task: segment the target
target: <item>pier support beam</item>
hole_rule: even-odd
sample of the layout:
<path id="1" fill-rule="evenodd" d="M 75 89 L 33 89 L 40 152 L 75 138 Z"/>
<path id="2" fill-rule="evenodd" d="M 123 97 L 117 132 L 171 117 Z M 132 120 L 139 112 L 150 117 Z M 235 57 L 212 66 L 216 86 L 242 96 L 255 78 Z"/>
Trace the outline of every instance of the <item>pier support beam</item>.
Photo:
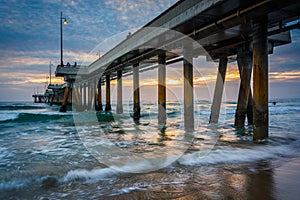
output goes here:
<path id="1" fill-rule="evenodd" d="M 67 107 L 66 109 L 69 93 L 69 87 L 71 86 L 67 85 L 65 89 L 64 96 L 60 110 L 60 112 L 66 112 L 67 111 Z"/>
<path id="2" fill-rule="evenodd" d="M 134 102 L 134 109 L 133 107 L 134 115 L 134 119 L 139 119 L 140 117 L 140 101 L 139 84 L 139 65 L 138 63 L 133 65 L 133 86 L 134 94 L 133 98 Z"/>
<path id="3" fill-rule="evenodd" d="M 73 103 L 73 109 L 74 107 L 76 111 L 82 111 L 82 104 L 81 100 L 80 87 L 76 85 L 77 86 L 73 85 L 73 98 L 74 96 L 73 100 L 72 105 Z"/>
<path id="4" fill-rule="evenodd" d="M 184 84 L 184 124 L 186 129 L 189 130 L 193 130 L 194 128 L 194 115 L 193 96 L 193 51 L 192 44 L 188 44 L 190 45 L 185 46 L 183 55 L 184 57 L 183 64 Z"/>
<path id="5" fill-rule="evenodd" d="M 250 44 L 248 43 L 243 46 L 244 47 L 239 47 L 238 50 L 237 57 L 237 61 L 240 74 L 240 80 L 241 78 L 239 93 L 237 107 L 235 117 L 235 121 L 234 125 L 239 128 L 244 127 L 245 123 L 246 116 L 248 113 L 248 104 L 252 105 L 252 95 L 250 85 L 252 69 L 252 53 L 250 49 Z M 251 124 L 252 120 L 252 116 L 248 116 L 248 124 Z"/>
<path id="6" fill-rule="evenodd" d="M 218 123 L 219 116 L 222 98 L 223 94 L 223 90 L 224 86 L 225 78 L 227 67 L 228 58 L 225 55 L 224 57 L 220 57 L 219 62 L 219 64 L 217 78 L 216 82 L 214 95 L 211 109 L 211 113 L 209 123 Z"/>
<path id="7" fill-rule="evenodd" d="M 84 108 L 83 99 L 83 87 L 82 83 L 79 87 L 80 90 L 79 91 L 80 96 L 79 96 L 81 104 L 81 110 L 85 109 Z"/>
<path id="8" fill-rule="evenodd" d="M 250 90 L 248 102 L 247 109 L 247 117 L 248 125 L 253 125 L 253 99 L 251 90 Z"/>
<path id="9" fill-rule="evenodd" d="M 259 140 L 264 139 L 268 137 L 268 125 L 269 121 L 268 112 L 268 52 L 267 29 L 267 18 L 264 18 L 254 24 L 253 43 L 253 120 L 254 124 L 253 137 L 254 140 Z"/>
<path id="10" fill-rule="evenodd" d="M 101 85 L 102 79 L 100 78 L 97 85 L 97 92 L 95 104 L 95 110 L 97 111 L 101 111 L 103 110 L 102 101 L 102 90 Z"/>
<path id="11" fill-rule="evenodd" d="M 87 101 L 88 105 L 88 110 L 91 110 L 92 106 L 92 84 L 89 80 L 88 85 L 88 103 Z"/>
<path id="12" fill-rule="evenodd" d="M 117 73 L 117 104 L 116 113 L 119 114 L 123 113 L 122 97 L 122 70 L 118 70 Z"/>
<path id="13" fill-rule="evenodd" d="M 111 109 L 110 93 L 110 75 L 108 75 L 110 74 L 106 75 L 106 102 L 105 111 L 110 111 Z"/>
<path id="14" fill-rule="evenodd" d="M 165 53 L 158 55 L 158 125 L 163 126 L 165 126 L 166 122 L 166 57 Z"/>
<path id="15" fill-rule="evenodd" d="M 83 106 L 85 110 L 87 106 L 87 104 L 86 100 L 87 98 L 87 91 L 86 93 L 87 89 L 86 83 L 84 83 L 83 86 Z"/>
<path id="16" fill-rule="evenodd" d="M 93 101 L 94 99 L 93 104 L 93 109 L 91 109 L 96 111 L 96 109 L 98 101 L 98 86 L 97 79 L 94 79 L 93 82 Z"/>
<path id="17" fill-rule="evenodd" d="M 50 106 L 52 106 L 54 101 L 55 95 L 56 97 L 56 92 L 54 90 L 52 96 L 51 94 Z M 36 103 L 36 99 L 35 97 L 35 101 Z"/>
<path id="18" fill-rule="evenodd" d="M 92 110 L 93 106 L 93 82 L 91 79 L 89 82 L 89 93 L 88 91 L 89 95 L 89 103 L 88 101 L 89 105 L 89 108 L 87 109 Z"/>

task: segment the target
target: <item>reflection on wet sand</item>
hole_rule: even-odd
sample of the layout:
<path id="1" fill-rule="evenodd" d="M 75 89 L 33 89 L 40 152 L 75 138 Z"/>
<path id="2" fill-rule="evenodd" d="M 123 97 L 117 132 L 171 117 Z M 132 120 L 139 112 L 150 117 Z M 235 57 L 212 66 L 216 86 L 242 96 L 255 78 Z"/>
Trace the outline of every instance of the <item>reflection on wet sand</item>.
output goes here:
<path id="1" fill-rule="evenodd" d="M 137 183 L 134 187 L 127 187 L 119 184 L 115 185 L 115 189 L 121 193 L 117 192 L 113 195 L 104 198 L 113 199 L 179 199 L 183 200 L 198 199 L 262 199 L 266 200 L 271 199 L 275 199 L 276 190 L 275 189 L 273 177 L 274 175 L 272 167 L 270 163 L 266 161 L 266 162 L 237 165 L 211 166 L 207 166 L 189 167 L 181 170 L 173 168 L 173 170 L 169 171 L 161 170 L 153 173 L 136 175 L 134 182 Z M 131 175 L 122 177 L 123 182 L 128 183 L 129 180 L 133 181 Z"/>

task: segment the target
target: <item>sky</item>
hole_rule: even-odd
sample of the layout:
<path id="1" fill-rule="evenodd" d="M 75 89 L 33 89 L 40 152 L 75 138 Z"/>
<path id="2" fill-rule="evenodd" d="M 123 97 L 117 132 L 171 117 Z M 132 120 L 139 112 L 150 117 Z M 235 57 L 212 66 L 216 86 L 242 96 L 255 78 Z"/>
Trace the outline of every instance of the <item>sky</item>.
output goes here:
<path id="1" fill-rule="evenodd" d="M 52 73 L 60 61 L 60 12 L 63 11 L 63 17 L 67 19 L 69 23 L 63 27 L 64 62 L 89 64 L 99 57 L 94 48 L 101 46 L 100 56 L 117 42 L 113 39 L 125 38 L 127 34 L 144 25 L 175 3 L 178 0 L 62 0 L 1 0 L 0 7 L 0 16 L 1 20 L 0 33 L 0 101 L 32 101 L 31 95 L 35 92 L 43 93 L 46 85 L 49 80 L 49 69 L 50 61 L 53 65 Z M 277 47 L 269 58 L 270 92 L 270 99 L 283 98 L 300 98 L 300 60 L 299 56 L 300 50 L 300 29 L 292 30 L 292 43 L 284 46 Z M 217 72 L 217 64 L 206 62 L 204 57 L 194 60 L 195 67 L 194 72 L 195 90 L 198 91 L 200 97 L 207 98 L 211 97 Z M 182 95 L 182 78 L 180 72 L 183 63 L 177 63 L 167 68 L 167 82 L 169 98 Z M 234 62 L 228 65 L 225 88 L 225 93 L 228 99 L 237 99 L 239 80 L 236 63 Z M 155 70 L 141 74 L 141 97 L 146 99 L 156 93 L 157 71 Z M 129 91 L 132 87 L 131 77 L 125 77 L 123 82 L 126 97 L 126 87 Z M 52 82 L 57 83 L 64 83 L 61 79 L 52 77 Z"/>

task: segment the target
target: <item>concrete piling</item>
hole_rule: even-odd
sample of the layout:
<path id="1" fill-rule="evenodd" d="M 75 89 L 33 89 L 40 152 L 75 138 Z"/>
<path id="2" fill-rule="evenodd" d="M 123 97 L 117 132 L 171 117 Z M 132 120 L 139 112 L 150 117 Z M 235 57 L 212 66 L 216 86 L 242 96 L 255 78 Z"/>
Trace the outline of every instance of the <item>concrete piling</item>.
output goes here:
<path id="1" fill-rule="evenodd" d="M 140 102 L 139 81 L 139 64 L 137 63 L 133 65 L 133 86 L 134 96 L 133 94 L 134 106 L 133 111 L 134 111 L 133 115 L 134 119 L 139 119 L 140 117 Z"/>
<path id="2" fill-rule="evenodd" d="M 253 28 L 254 29 L 253 36 L 253 124 L 254 122 L 253 139 L 258 140 L 264 139 L 268 137 L 268 125 L 269 121 L 268 106 L 268 51 L 267 30 L 268 28 L 267 17 L 255 22 Z"/>
<path id="3" fill-rule="evenodd" d="M 66 105 L 67 107 L 67 103 L 69 92 L 69 86 L 66 86 L 65 90 L 64 95 L 63 101 L 60 109 L 60 112 L 66 112 L 67 110 Z"/>
<path id="4" fill-rule="evenodd" d="M 184 56 L 183 65 L 184 85 L 184 120 L 185 128 L 188 130 L 193 130 L 194 128 L 194 120 L 193 93 L 193 51 L 192 44 L 190 44 L 184 47 Z"/>
<path id="5" fill-rule="evenodd" d="M 100 78 L 97 85 L 97 92 L 96 96 L 95 109 L 97 111 L 101 111 L 103 110 L 102 101 L 102 90 L 101 86 L 102 82 L 101 84 L 102 79 Z"/>
<path id="6" fill-rule="evenodd" d="M 158 55 L 158 96 L 158 124 L 162 126 L 164 126 L 166 123 L 166 58 L 165 53 Z"/>
<path id="7" fill-rule="evenodd" d="M 252 69 L 252 53 L 250 49 L 250 44 L 248 43 L 242 47 L 238 48 L 237 61 L 240 74 L 240 78 L 241 80 L 238 99 L 237 107 L 235 117 L 235 121 L 234 125 L 237 127 L 242 127 L 246 124 L 245 123 L 246 116 L 248 116 L 248 125 L 251 120 L 252 116 L 247 115 L 248 111 L 248 104 L 252 104 L 252 94 L 250 86 L 251 77 Z"/>
<path id="8" fill-rule="evenodd" d="M 111 109 L 110 93 L 110 74 L 107 74 L 106 77 L 106 102 L 105 111 L 110 111 Z"/>
<path id="9" fill-rule="evenodd" d="M 87 108 L 89 111 L 92 107 L 92 84 L 90 80 L 88 83 L 88 89 L 87 87 L 88 91 L 88 100 L 87 104 L 88 104 Z"/>
<path id="10" fill-rule="evenodd" d="M 225 78 L 227 67 L 228 58 L 225 56 L 221 57 L 220 56 L 219 63 L 217 78 L 216 82 L 214 95 L 212 104 L 211 109 L 211 113 L 209 123 L 218 123 L 220 110 L 223 93 Z"/>
<path id="11" fill-rule="evenodd" d="M 117 73 L 117 106 L 116 110 L 117 114 L 119 114 L 123 113 L 122 97 L 122 70 L 118 70 Z"/>

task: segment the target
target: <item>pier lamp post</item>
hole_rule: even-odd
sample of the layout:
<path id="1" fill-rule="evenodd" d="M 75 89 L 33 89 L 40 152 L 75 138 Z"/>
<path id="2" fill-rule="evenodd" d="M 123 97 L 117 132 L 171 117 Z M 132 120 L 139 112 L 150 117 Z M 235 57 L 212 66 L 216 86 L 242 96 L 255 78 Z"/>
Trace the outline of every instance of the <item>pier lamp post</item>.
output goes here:
<path id="1" fill-rule="evenodd" d="M 63 66 L 63 41 L 62 26 L 64 24 L 68 24 L 68 22 L 66 18 L 63 18 L 62 13 L 61 11 L 60 24 L 60 40 L 61 54 L 61 66 Z"/>

